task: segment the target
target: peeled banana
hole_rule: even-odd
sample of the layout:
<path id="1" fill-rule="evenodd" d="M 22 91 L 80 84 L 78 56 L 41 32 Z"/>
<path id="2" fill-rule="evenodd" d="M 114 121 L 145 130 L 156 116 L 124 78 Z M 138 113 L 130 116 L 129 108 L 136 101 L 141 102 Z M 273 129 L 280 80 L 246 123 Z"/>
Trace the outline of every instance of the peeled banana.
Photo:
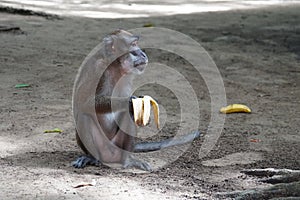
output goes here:
<path id="1" fill-rule="evenodd" d="M 143 116 L 142 118 L 143 112 L 143 102 L 142 98 L 135 98 L 137 99 L 132 99 L 133 110 L 133 114 L 134 120 L 136 124 L 136 125 L 141 126 L 143 125 Z"/>
<path id="2" fill-rule="evenodd" d="M 144 96 L 143 98 L 138 98 L 132 99 L 133 111 L 134 119 L 135 123 L 139 126 L 145 126 L 149 123 L 150 119 L 151 107 L 152 105 L 153 110 L 155 123 L 158 129 L 160 128 L 159 115 L 159 107 L 157 103 L 152 97 L 148 96 Z"/>
<path id="3" fill-rule="evenodd" d="M 251 113 L 251 109 L 245 105 L 241 104 L 232 104 L 225 107 L 222 107 L 220 110 L 220 112 L 225 114 L 232 113 L 236 113 L 240 112 Z"/>

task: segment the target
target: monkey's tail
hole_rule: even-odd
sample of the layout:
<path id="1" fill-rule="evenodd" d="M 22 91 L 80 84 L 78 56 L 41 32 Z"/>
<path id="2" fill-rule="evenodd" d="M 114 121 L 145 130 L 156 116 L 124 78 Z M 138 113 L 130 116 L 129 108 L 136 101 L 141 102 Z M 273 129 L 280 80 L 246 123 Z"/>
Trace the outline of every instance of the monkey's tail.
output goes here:
<path id="1" fill-rule="evenodd" d="M 177 145 L 186 144 L 184 143 L 192 142 L 192 141 L 200 136 L 200 131 L 195 131 L 185 135 L 181 136 L 173 139 L 173 138 L 168 139 L 157 142 L 147 142 L 137 143 L 134 148 L 134 152 L 147 152 L 154 151 L 169 147 Z"/>

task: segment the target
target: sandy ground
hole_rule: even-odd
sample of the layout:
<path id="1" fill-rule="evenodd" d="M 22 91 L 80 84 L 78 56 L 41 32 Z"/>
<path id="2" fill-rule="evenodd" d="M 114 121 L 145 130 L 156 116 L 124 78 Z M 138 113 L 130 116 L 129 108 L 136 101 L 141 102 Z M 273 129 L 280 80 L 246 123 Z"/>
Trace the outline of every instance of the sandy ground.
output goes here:
<path id="1" fill-rule="evenodd" d="M 299 141 L 300 107 L 300 70 L 299 66 L 300 54 L 300 19 L 299 6 L 258 9 L 249 11 L 237 11 L 131 19 L 97 19 L 75 18 L 49 19 L 42 17 L 0 13 L 0 25 L 19 27 L 20 29 L 0 31 L 0 67 L 1 93 L 0 154 L 1 172 L 0 199 L 180 199 L 214 199 L 215 192 L 242 190 L 257 187 L 265 187 L 269 185 L 260 183 L 254 178 L 241 174 L 240 170 L 248 168 L 263 168 L 267 167 L 299 169 L 300 165 Z M 164 27 L 179 31 L 191 37 L 203 45 L 213 58 L 221 73 L 224 81 L 228 103 L 244 103 L 252 108 L 253 114 L 237 114 L 227 115 L 223 132 L 217 144 L 207 157 L 199 159 L 198 151 L 203 139 L 196 140 L 188 151 L 175 162 L 153 173 L 139 174 L 123 172 L 106 167 L 88 167 L 84 169 L 75 169 L 70 166 L 71 161 L 82 154 L 75 141 L 71 104 L 72 88 L 76 73 L 85 56 L 100 42 L 104 35 L 119 27 L 127 29 L 139 27 L 150 22 L 159 27 Z M 191 83 L 196 91 L 200 103 L 201 117 L 199 129 L 205 134 L 209 120 L 210 110 L 210 98 L 203 80 L 189 70 L 189 64 L 182 59 L 168 53 L 149 51 L 148 56 L 153 60 L 158 60 L 176 68 L 181 68 L 182 73 L 189 75 Z M 172 111 L 172 101 L 166 96 L 159 101 Z M 169 124 L 164 132 L 170 137 L 177 124 Z M 81 182 L 94 182 L 95 186 L 73 188 Z M 43 133 L 44 130 L 56 128 L 62 129 L 63 133 Z M 28 83 L 32 87 L 19 89 L 13 87 L 19 83 Z M 156 93 L 164 96 L 165 90 L 156 87 Z M 146 92 L 152 88 L 143 88 Z"/>

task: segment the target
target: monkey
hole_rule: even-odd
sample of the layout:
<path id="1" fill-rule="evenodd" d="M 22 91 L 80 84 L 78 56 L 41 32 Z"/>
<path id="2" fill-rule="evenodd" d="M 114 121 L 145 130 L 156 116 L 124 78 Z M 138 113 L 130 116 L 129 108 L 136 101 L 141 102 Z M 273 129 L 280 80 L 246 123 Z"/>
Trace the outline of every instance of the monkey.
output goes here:
<path id="1" fill-rule="evenodd" d="M 134 98 L 132 88 L 134 76 L 142 74 L 147 66 L 148 61 L 148 57 L 138 45 L 139 37 L 132 34 L 124 30 L 119 29 L 113 32 L 104 38 L 102 42 L 103 46 L 91 59 L 86 61 L 86 65 L 96 65 L 100 68 L 105 68 L 101 77 L 99 77 L 98 82 L 94 96 L 94 105 L 88 105 L 96 111 L 96 116 L 89 115 L 87 111 L 81 111 L 81 116 L 76 109 L 86 103 L 87 95 L 87 91 L 91 90 L 88 85 L 84 86 L 82 79 L 89 79 L 88 73 L 93 73 L 93 71 L 85 72 L 84 70 L 88 71 L 84 66 L 76 79 L 73 94 L 73 108 L 75 120 L 79 124 L 76 128 L 76 137 L 77 143 L 86 155 L 80 157 L 71 164 L 76 168 L 82 168 L 88 165 L 97 165 L 100 163 L 110 165 L 116 164 L 124 168 L 135 168 L 147 171 L 152 171 L 151 166 L 146 162 L 137 159 L 132 156 L 131 152 L 144 152 L 155 151 L 164 148 L 189 142 L 200 136 L 200 132 L 196 131 L 180 137 L 176 139 L 168 139 L 157 142 L 146 142 L 135 144 L 135 138 L 137 134 L 137 128 L 133 121 L 133 111 L 131 99 Z M 87 127 L 91 130 L 92 134 L 86 134 Z M 91 83 L 95 80 L 89 80 Z"/>

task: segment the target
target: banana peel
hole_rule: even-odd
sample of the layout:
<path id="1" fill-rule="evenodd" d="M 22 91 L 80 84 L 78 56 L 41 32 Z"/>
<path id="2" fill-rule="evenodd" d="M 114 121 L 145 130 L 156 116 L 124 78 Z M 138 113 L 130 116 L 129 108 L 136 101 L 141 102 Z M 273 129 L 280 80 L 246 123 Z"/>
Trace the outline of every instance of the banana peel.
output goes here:
<path id="1" fill-rule="evenodd" d="M 238 113 L 242 112 L 247 113 L 251 113 L 251 109 L 247 106 L 242 104 L 232 104 L 225 107 L 222 107 L 220 110 L 220 112 L 225 114 L 234 113 Z"/>
<path id="2" fill-rule="evenodd" d="M 152 97 L 148 96 L 143 96 L 145 97 L 141 98 L 132 99 L 133 111 L 134 120 L 137 126 L 145 126 L 148 124 L 149 124 L 150 119 L 151 107 L 152 106 L 154 116 L 154 120 L 158 130 L 160 128 L 159 115 L 159 108 L 158 104 Z"/>

